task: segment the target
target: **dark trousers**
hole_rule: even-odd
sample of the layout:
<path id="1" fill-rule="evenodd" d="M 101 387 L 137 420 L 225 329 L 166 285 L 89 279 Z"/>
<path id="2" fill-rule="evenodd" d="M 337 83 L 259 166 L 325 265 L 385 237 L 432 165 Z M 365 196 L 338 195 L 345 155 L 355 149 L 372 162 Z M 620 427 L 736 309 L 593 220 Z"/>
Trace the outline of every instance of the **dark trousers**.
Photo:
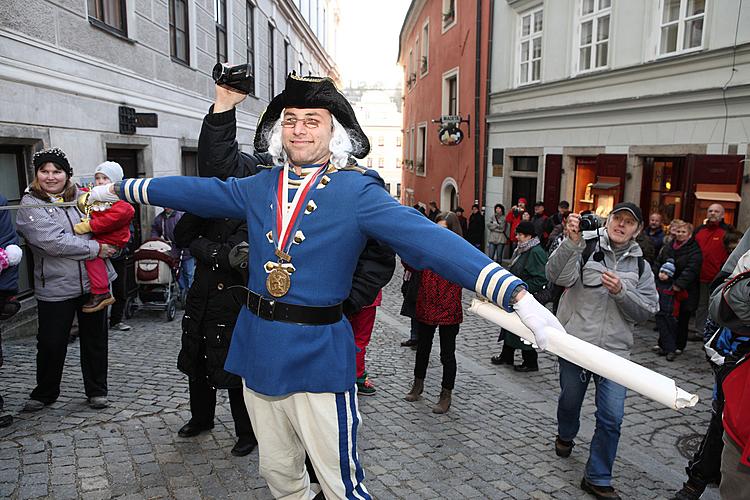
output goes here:
<path id="1" fill-rule="evenodd" d="M 665 352 L 670 353 L 674 352 L 677 347 L 677 335 L 678 321 L 673 315 L 667 314 L 657 313 L 655 318 L 657 329 L 659 333 L 659 337 L 658 344 Z M 721 439 L 721 434 L 718 438 Z"/>
<path id="2" fill-rule="evenodd" d="M 216 390 L 209 385 L 205 379 L 191 379 L 189 382 L 191 421 L 199 425 L 206 426 L 213 424 L 216 406 Z M 234 421 L 236 436 L 239 438 L 246 438 L 254 435 L 251 423 L 244 400 L 242 387 L 233 389 L 228 389 L 231 413 Z"/>
<path id="3" fill-rule="evenodd" d="M 538 354 L 536 350 L 532 349 L 521 349 L 521 353 L 524 366 L 528 366 L 534 368 L 538 368 Z M 512 364 L 514 363 L 515 349 L 516 348 L 510 347 L 504 342 L 500 356 L 502 360 Z"/>
<path id="4" fill-rule="evenodd" d="M 123 313 L 127 296 L 126 286 L 127 282 L 125 274 L 126 272 L 126 260 L 124 258 L 115 260 L 109 259 L 114 269 L 117 274 L 117 278 L 112 283 L 112 292 L 116 302 L 111 306 L 109 326 L 113 326 L 121 322 L 123 317 Z"/>
<path id="5" fill-rule="evenodd" d="M 714 367 L 715 377 L 715 395 L 712 402 L 711 417 L 707 431 L 693 457 L 689 462 L 686 469 L 690 482 L 699 487 L 705 488 L 710 483 L 719 484 L 721 477 L 721 458 L 724 446 L 722 438 L 723 434 L 722 416 L 725 399 L 722 388 L 723 381 L 735 366 L 734 364 L 726 365 Z"/>
<path id="6" fill-rule="evenodd" d="M 677 330 L 676 335 L 676 348 L 682 350 L 686 348 L 689 327 L 690 317 L 694 311 L 688 310 L 684 308 L 680 308 L 680 312 L 678 318 Z"/>
<path id="7" fill-rule="evenodd" d="M 444 389 L 453 390 L 455 381 L 457 368 L 455 353 L 456 338 L 459 331 L 460 324 L 453 325 L 439 325 L 440 349 L 440 357 L 443 368 L 442 385 Z M 416 358 L 414 372 L 414 378 L 425 379 L 434 336 L 437 326 L 418 322 L 418 340 Z"/>
<path id="8" fill-rule="evenodd" d="M 60 393 L 60 386 L 67 350 L 69 336 L 75 314 L 77 313 L 80 344 L 80 357 L 85 393 L 88 398 L 107 395 L 108 347 L 108 332 L 105 309 L 94 313 L 82 313 L 81 308 L 88 299 L 88 294 L 79 297 L 59 302 L 49 302 L 38 300 L 37 369 L 37 385 L 31 394 L 31 398 L 48 404 L 56 401 Z"/>

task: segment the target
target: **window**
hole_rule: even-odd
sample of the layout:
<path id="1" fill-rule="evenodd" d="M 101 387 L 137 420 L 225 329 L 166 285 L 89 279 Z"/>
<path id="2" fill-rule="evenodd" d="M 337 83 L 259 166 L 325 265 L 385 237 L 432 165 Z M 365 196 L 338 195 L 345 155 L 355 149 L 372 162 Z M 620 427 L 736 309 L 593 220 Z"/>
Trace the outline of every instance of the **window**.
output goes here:
<path id="1" fill-rule="evenodd" d="M 373 162 L 371 157 L 368 157 L 367 160 L 367 166 L 368 168 L 372 168 Z"/>
<path id="2" fill-rule="evenodd" d="M 198 160 L 196 151 L 185 150 L 183 149 L 181 153 L 182 165 L 182 176 L 199 176 Z"/>
<path id="3" fill-rule="evenodd" d="M 284 66 L 285 70 L 284 77 L 290 74 L 291 70 L 290 53 L 290 44 L 288 40 L 284 40 Z"/>
<path id="4" fill-rule="evenodd" d="M 492 177 L 503 177 L 504 163 L 504 149 L 500 148 L 492 148 Z"/>
<path id="5" fill-rule="evenodd" d="M 540 81 L 541 75 L 542 45 L 543 15 L 543 10 L 541 7 L 520 16 L 518 55 L 519 53 L 519 74 L 518 83 L 521 85 Z"/>
<path id="6" fill-rule="evenodd" d="M 407 170 L 410 170 L 414 167 L 411 164 L 411 133 L 410 129 L 406 129 L 404 133 L 405 133 L 405 137 L 403 157 L 403 162 Z"/>
<path id="7" fill-rule="evenodd" d="M 606 67 L 608 63 L 608 57 L 611 5 L 611 0 L 581 0 L 581 18 L 579 28 L 579 40 L 578 71 L 583 72 Z"/>
<path id="8" fill-rule="evenodd" d="M 301 61 L 299 61 L 299 75 L 302 76 L 303 74 L 303 62 Z"/>
<path id="9" fill-rule="evenodd" d="M 442 115 L 458 115 L 458 68 L 455 68 L 443 74 L 442 105 Z"/>
<path id="10" fill-rule="evenodd" d="M 126 5 L 125 0 L 88 0 L 88 14 L 90 22 L 127 37 L 126 10 Z"/>
<path id="11" fill-rule="evenodd" d="M 396 186 L 396 197 L 400 198 L 401 196 L 401 183 L 397 183 Z"/>
<path id="12" fill-rule="evenodd" d="M 253 78 L 253 84 L 250 89 L 255 88 L 255 29 L 254 31 L 255 23 L 255 7 L 252 3 L 248 2 L 246 4 L 246 55 L 247 63 L 249 66 L 249 71 Z M 253 89 L 252 93 L 255 94 Z"/>
<path id="13" fill-rule="evenodd" d="M 401 158 L 395 158 L 395 163 L 394 161 L 395 167 L 395 168 L 400 169 L 401 167 Z"/>
<path id="14" fill-rule="evenodd" d="M 270 22 L 268 25 L 268 89 L 269 93 L 268 95 L 269 101 L 273 99 L 275 95 L 275 84 L 274 45 L 274 36 L 275 28 Z"/>
<path id="15" fill-rule="evenodd" d="M 457 4 L 456 0 L 443 0 L 442 17 L 442 28 L 443 32 L 444 32 L 451 27 L 456 24 L 456 8 Z"/>
<path id="16" fill-rule="evenodd" d="M 384 168 L 385 164 L 384 163 L 384 159 L 383 157 L 379 157 L 378 162 L 378 168 Z"/>
<path id="17" fill-rule="evenodd" d="M 703 26 L 705 15 L 705 0 L 662 0 L 659 53 L 661 55 L 673 54 L 701 48 L 703 43 Z"/>
<path id="18" fill-rule="evenodd" d="M 414 170 L 415 166 L 415 156 L 417 156 L 415 142 L 416 144 L 416 130 L 412 126 L 410 136 L 410 155 L 409 157 L 411 165 L 411 170 Z"/>
<path id="19" fill-rule="evenodd" d="M 525 157 L 520 156 L 518 157 L 513 157 L 513 170 L 516 172 L 538 172 L 538 164 L 539 158 L 535 156 Z"/>
<path id="20" fill-rule="evenodd" d="M 378 146 L 384 146 L 384 136 L 379 136 L 378 139 Z"/>
<path id="21" fill-rule="evenodd" d="M 390 195 L 391 193 L 391 184 L 387 182 L 385 183 L 384 184 L 385 189 Z"/>
<path id="22" fill-rule="evenodd" d="M 407 80 L 406 84 L 410 90 L 416 81 L 416 73 L 414 67 L 414 51 L 410 49 L 407 64 L 407 70 L 406 74 Z"/>
<path id="23" fill-rule="evenodd" d="M 420 76 L 423 76 L 428 73 L 429 65 L 429 23 L 425 23 L 423 27 L 422 34 L 422 42 L 420 56 Z"/>
<path id="24" fill-rule="evenodd" d="M 400 147 L 402 146 L 402 142 L 401 137 L 400 135 L 396 135 L 395 140 L 396 138 L 396 147 Z"/>
<path id="25" fill-rule="evenodd" d="M 422 176 L 426 176 L 426 152 L 427 132 L 427 128 L 426 124 L 422 124 L 417 127 L 417 145 L 415 169 L 416 174 Z"/>
<path id="26" fill-rule="evenodd" d="M 188 22 L 188 8 L 186 0 L 169 0 L 169 19 L 170 41 L 170 51 L 172 58 L 189 65 L 189 45 Z"/>
<path id="27" fill-rule="evenodd" d="M 227 62 L 227 23 L 226 0 L 215 0 L 215 21 L 216 43 L 216 52 L 217 62 L 222 63 Z"/>

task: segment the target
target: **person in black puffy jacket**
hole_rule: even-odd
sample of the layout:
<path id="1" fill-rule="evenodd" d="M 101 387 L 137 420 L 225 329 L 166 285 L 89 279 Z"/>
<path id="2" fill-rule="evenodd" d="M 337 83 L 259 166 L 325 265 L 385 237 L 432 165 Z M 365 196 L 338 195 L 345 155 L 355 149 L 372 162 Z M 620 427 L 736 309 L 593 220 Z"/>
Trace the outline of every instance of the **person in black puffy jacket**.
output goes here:
<path id="1" fill-rule="evenodd" d="M 657 275 L 662 265 L 670 259 L 674 261 L 676 269 L 673 278 L 673 290 L 678 293 L 682 290 L 687 291 L 687 297 L 681 304 L 678 320 L 677 333 L 677 354 L 681 353 L 686 347 L 690 316 L 696 311 L 700 294 L 700 283 L 699 279 L 703 256 L 700 247 L 692 236 L 693 225 L 675 218 L 670 225 L 670 232 L 675 234 L 671 241 L 665 241 L 652 268 Z"/>
<path id="2" fill-rule="evenodd" d="M 182 437 L 191 437 L 213 428 L 216 404 L 216 389 L 227 389 L 238 440 L 230 452 L 235 456 L 244 456 L 250 453 L 257 444 L 247 410 L 244 403 L 242 381 L 237 375 L 227 373 L 224 369 L 233 329 L 242 304 L 233 299 L 230 286 L 245 284 L 242 273 L 231 267 L 228 256 L 233 247 L 247 240 L 247 227 L 244 221 L 232 219 L 204 219 L 186 212 L 175 228 L 174 235 L 177 246 L 189 249 L 196 262 L 194 280 L 187 294 L 185 312 L 182 322 L 182 347 L 178 357 L 178 368 L 189 377 L 191 419 L 177 433 Z"/>

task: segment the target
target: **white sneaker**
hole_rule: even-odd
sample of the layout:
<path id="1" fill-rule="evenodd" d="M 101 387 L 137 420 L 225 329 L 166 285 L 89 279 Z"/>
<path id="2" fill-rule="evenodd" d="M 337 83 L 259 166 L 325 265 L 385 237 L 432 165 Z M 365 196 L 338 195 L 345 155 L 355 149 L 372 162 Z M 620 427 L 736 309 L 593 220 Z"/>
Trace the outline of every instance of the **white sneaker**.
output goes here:
<path id="1" fill-rule="evenodd" d="M 128 325 L 121 322 L 110 327 L 111 330 L 127 331 L 131 330 L 131 326 Z"/>

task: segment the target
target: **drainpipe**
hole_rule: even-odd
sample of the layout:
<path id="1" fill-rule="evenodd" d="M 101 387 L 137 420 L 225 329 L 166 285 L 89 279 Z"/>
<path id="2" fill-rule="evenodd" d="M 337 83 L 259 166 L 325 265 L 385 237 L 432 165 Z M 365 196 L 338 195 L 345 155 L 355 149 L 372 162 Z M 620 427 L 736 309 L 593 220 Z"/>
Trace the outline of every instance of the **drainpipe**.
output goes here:
<path id="1" fill-rule="evenodd" d="M 480 206 L 482 202 L 481 198 L 480 181 L 481 158 L 480 145 L 480 106 L 481 98 L 480 94 L 481 90 L 481 47 L 482 25 L 482 0 L 477 0 L 476 5 L 476 44 L 475 77 L 474 130 L 475 153 L 474 154 L 474 200 L 479 200 Z"/>
<path id="2" fill-rule="evenodd" d="M 487 53 L 486 95 L 484 120 L 489 115 L 490 106 L 489 95 L 491 87 L 492 50 L 493 44 L 494 8 L 494 0 L 489 0 L 489 15 Z M 489 143 L 489 126 L 485 123 L 484 136 L 483 160 L 480 166 L 482 170 L 482 176 L 484 189 L 481 195 L 480 207 L 484 205 L 486 196 L 488 155 Z"/>

